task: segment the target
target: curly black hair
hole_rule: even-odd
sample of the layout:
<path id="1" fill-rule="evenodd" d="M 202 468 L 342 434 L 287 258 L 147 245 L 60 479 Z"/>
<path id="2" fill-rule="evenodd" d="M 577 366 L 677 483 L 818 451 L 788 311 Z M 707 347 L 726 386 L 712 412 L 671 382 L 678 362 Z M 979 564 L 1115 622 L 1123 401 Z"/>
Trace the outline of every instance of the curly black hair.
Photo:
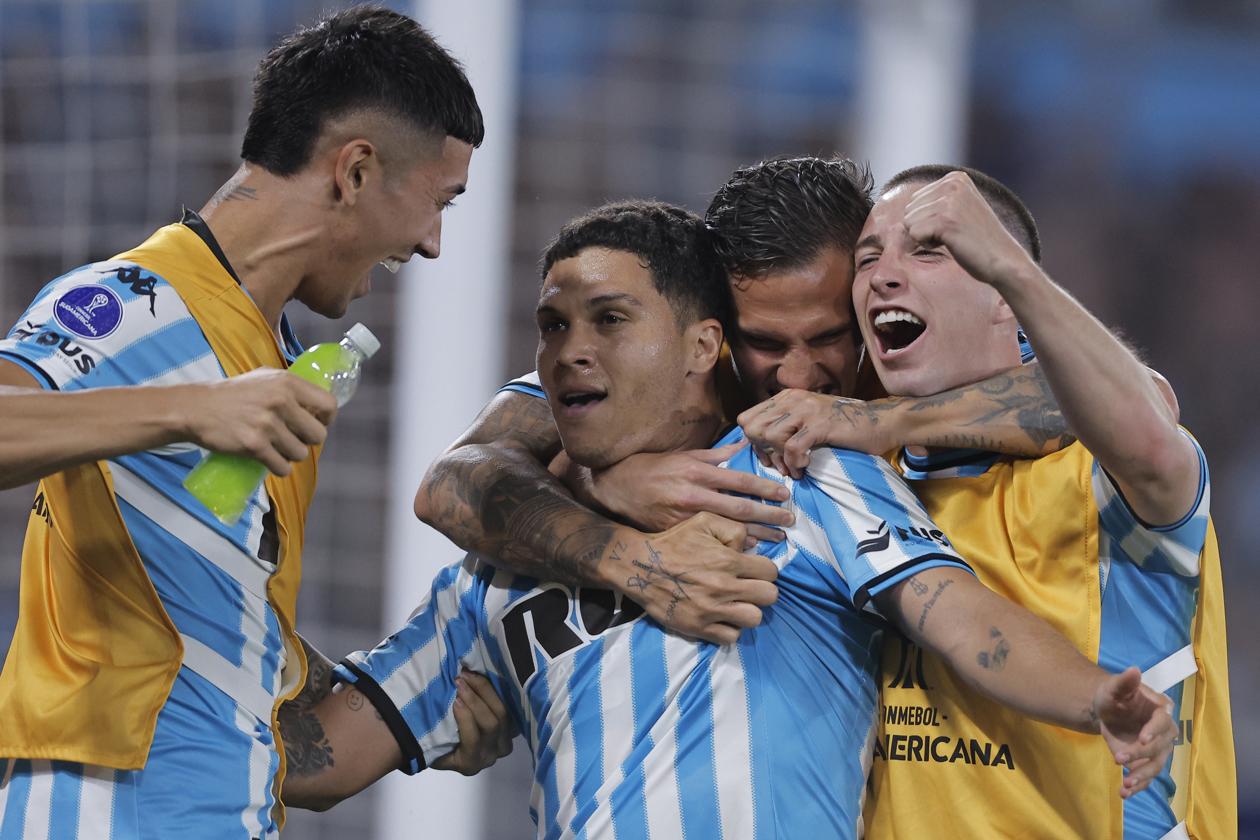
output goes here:
<path id="1" fill-rule="evenodd" d="M 242 145 L 241 158 L 282 177 L 299 172 L 309 161 L 326 121 L 357 110 L 376 110 L 400 118 L 425 135 L 450 136 L 478 147 L 484 138 L 483 115 L 461 65 L 410 17 L 382 8 L 363 4 L 332 14 L 310 28 L 302 29 L 284 38 L 263 57 L 254 81 L 253 105 Z"/>
<path id="2" fill-rule="evenodd" d="M 799 267 L 813 260 L 825 246 L 833 245 L 851 254 L 872 205 L 873 180 L 869 168 L 846 158 L 787 157 L 768 160 L 737 170 L 713 198 L 706 213 L 706 223 L 716 236 L 715 247 L 727 271 L 734 277 L 761 277 L 769 272 Z"/>
<path id="3" fill-rule="evenodd" d="M 728 279 L 713 248 L 713 238 L 700 217 L 682 208 L 661 202 L 639 200 L 606 204 L 568 222 L 545 250 L 541 262 L 541 274 L 544 278 L 556 262 L 575 256 L 585 248 L 600 247 L 632 253 L 638 256 L 652 275 L 654 288 L 669 302 L 679 324 L 684 325 L 706 318 L 717 318 L 725 328 L 729 325 L 732 309 Z"/>

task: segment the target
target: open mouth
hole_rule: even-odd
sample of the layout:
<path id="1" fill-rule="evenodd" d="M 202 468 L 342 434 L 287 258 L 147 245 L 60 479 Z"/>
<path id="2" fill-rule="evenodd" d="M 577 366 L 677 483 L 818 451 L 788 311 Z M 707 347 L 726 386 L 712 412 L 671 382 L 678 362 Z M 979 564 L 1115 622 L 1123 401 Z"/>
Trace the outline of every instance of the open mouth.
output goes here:
<path id="1" fill-rule="evenodd" d="M 392 274 L 396 274 L 407 260 L 394 257 L 387 257 L 379 262 L 379 264 L 388 270 Z"/>
<path id="2" fill-rule="evenodd" d="M 917 316 L 905 310 L 898 309 L 880 311 L 873 320 L 875 334 L 885 354 L 894 354 L 905 350 L 917 341 L 926 329 L 925 323 Z"/>
<path id="3" fill-rule="evenodd" d="M 567 409 L 576 413 L 592 407 L 603 401 L 607 396 L 606 392 L 590 390 L 591 391 L 570 391 L 560 394 L 560 402 Z"/>

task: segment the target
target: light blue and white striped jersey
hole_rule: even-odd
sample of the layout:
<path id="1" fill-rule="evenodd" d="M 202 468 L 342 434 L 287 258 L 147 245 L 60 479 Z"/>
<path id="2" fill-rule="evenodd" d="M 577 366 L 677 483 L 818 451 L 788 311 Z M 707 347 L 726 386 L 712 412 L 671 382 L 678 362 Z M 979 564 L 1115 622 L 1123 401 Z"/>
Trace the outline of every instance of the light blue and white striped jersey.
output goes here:
<path id="1" fill-rule="evenodd" d="M 370 652 L 353 653 L 337 668 L 337 678 L 354 684 L 374 702 L 393 730 L 414 773 L 453 749 L 459 740 L 452 708 L 461 667 L 488 674 L 533 750 L 535 769 L 530 811 L 540 838 L 781 838 L 858 836 L 877 694 L 875 678 L 881 622 L 870 598 L 915 572 L 934 566 L 965 566 L 898 476 L 878 458 L 843 450 L 819 450 L 799 483 L 762 467 L 747 447 L 725 466 L 769 477 L 788 485 L 796 521 L 783 544 L 762 543 L 754 549 L 780 566 L 778 602 L 764 611 L 764 622 L 727 647 L 692 641 L 665 631 L 636 604 L 606 591 L 578 589 L 509 574 L 473 556 L 442 571 L 409 623 Z M 743 440 L 735 429 L 718 446 Z"/>
<path id="2" fill-rule="evenodd" d="M 265 490 L 257 492 L 237 525 L 225 526 L 182 487 L 183 480 L 205 453 L 193 444 L 179 444 L 106 460 L 123 521 L 164 608 L 180 634 L 184 649 L 183 666 L 198 676 L 198 686 L 213 685 L 236 707 L 265 726 L 238 719 L 237 712 L 205 707 L 206 737 L 217 728 L 220 741 L 236 741 L 236 729 L 249 735 L 239 745 L 249 770 L 242 782 L 254 791 L 242 810 L 244 826 L 263 825 L 249 835 L 264 834 L 274 799 L 270 786 L 279 763 L 269 729 L 274 701 L 281 691 L 286 654 L 276 614 L 267 600 L 266 587 L 277 561 L 276 525 Z M 47 389 L 69 391 L 116 386 L 191 384 L 225 379 L 225 374 L 202 331 L 173 287 L 162 278 L 128 261 L 105 261 L 76 269 L 46 285 L 0 345 L 0 358 L 26 369 Z M 183 222 L 198 233 L 232 274 L 202 219 L 187 212 Z M 291 360 L 301 349 L 285 321 L 286 353 Z M 207 694 L 190 691 L 193 701 Z"/>

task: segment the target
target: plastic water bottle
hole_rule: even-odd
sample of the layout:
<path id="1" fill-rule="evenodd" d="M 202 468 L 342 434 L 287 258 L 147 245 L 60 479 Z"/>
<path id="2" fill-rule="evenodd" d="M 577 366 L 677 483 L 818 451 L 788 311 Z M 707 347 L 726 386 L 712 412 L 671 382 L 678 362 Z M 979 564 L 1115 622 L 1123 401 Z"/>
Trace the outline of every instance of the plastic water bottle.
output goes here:
<path id="1" fill-rule="evenodd" d="M 184 487 L 229 527 L 237 522 L 267 474 L 266 466 L 254 459 L 221 453 L 209 453 L 189 474 L 183 482 Z M 376 353 L 380 345 L 378 340 L 363 324 L 355 324 L 338 343 L 323 343 L 311 347 L 301 354 L 287 370 L 332 393 L 339 407 L 344 405 L 354 393 L 359 383 L 362 363 Z"/>

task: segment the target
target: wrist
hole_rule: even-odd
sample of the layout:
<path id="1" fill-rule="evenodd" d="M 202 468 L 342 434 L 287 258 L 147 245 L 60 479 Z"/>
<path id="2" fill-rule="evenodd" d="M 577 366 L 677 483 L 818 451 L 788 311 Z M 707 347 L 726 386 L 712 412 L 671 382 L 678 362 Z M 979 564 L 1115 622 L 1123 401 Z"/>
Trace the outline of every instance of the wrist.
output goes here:
<path id="1" fill-rule="evenodd" d="M 155 403 L 155 417 L 159 436 L 165 444 L 189 442 L 200 444 L 200 439 L 195 429 L 196 411 L 189 408 L 204 404 L 194 391 L 205 386 L 191 385 L 173 385 L 151 389 Z"/>
<path id="2" fill-rule="evenodd" d="M 593 572 L 596 579 L 602 587 L 624 594 L 629 594 L 626 589 L 627 583 L 635 574 L 635 568 L 631 559 L 634 552 L 647 537 L 646 534 L 630 526 L 616 525 L 606 547 Z"/>

